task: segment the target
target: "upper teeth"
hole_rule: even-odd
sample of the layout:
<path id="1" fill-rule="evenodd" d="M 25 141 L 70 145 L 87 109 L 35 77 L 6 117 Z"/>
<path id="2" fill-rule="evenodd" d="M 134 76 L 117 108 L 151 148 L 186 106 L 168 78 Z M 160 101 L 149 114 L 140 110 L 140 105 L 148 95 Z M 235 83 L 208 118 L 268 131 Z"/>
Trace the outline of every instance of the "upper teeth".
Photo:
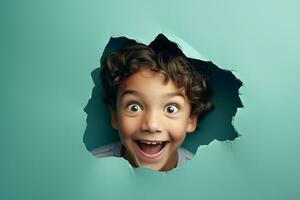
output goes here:
<path id="1" fill-rule="evenodd" d="M 140 142 L 148 144 L 155 144 L 153 145 L 158 144 L 162 144 L 162 141 L 155 141 L 157 142 L 153 141 L 154 142 L 150 141 L 145 141 L 141 140 Z"/>

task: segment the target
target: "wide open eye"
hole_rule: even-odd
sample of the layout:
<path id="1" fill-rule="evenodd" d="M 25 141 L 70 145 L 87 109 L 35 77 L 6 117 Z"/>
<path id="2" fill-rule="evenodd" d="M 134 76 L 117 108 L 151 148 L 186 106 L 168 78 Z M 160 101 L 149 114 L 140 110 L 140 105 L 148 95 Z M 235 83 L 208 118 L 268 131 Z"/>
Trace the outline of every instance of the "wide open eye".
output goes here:
<path id="1" fill-rule="evenodd" d="M 128 111 L 133 112 L 141 112 L 142 110 L 142 109 L 140 105 L 136 103 L 131 103 L 133 104 L 129 104 L 127 107 Z"/>
<path id="2" fill-rule="evenodd" d="M 176 104 L 170 104 L 166 106 L 164 110 L 166 112 L 171 114 L 176 113 L 179 111 L 179 106 Z"/>

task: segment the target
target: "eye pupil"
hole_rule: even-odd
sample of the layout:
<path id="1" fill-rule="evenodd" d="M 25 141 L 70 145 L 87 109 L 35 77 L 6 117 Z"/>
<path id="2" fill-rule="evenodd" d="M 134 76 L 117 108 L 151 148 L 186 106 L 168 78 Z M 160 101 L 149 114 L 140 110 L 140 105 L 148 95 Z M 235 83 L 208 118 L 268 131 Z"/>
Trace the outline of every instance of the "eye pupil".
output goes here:
<path id="1" fill-rule="evenodd" d="M 174 107 L 170 106 L 167 108 L 167 112 L 172 113 L 175 111 Z"/>
<path id="2" fill-rule="evenodd" d="M 133 112 L 140 112 L 141 110 L 141 109 L 140 105 L 136 104 L 131 104 L 127 106 L 128 111 Z"/>
<path id="3" fill-rule="evenodd" d="M 137 105 L 133 105 L 135 106 L 132 106 L 131 110 L 136 112 L 137 110 L 138 112 L 138 108 Z"/>
<path id="4" fill-rule="evenodd" d="M 179 109 L 177 105 L 168 105 L 165 109 L 166 112 L 169 113 L 173 113 L 171 114 L 176 113 L 177 113 Z"/>

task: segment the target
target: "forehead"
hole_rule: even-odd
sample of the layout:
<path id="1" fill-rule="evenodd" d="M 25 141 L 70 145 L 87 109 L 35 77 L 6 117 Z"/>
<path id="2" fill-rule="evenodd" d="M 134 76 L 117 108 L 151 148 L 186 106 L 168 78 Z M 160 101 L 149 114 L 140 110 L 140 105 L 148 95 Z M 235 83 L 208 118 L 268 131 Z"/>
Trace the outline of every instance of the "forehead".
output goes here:
<path id="1" fill-rule="evenodd" d="M 155 72 L 148 69 L 142 69 L 137 72 L 138 73 L 133 74 L 126 79 L 121 85 L 119 89 L 118 96 L 123 94 L 124 92 L 129 91 L 137 91 L 149 97 L 154 96 L 161 96 L 167 94 L 175 93 L 180 94 L 185 98 L 186 98 L 185 91 L 185 89 L 176 87 L 176 86 L 172 80 L 166 81 L 165 82 L 165 77 L 162 73 L 158 72 Z"/>

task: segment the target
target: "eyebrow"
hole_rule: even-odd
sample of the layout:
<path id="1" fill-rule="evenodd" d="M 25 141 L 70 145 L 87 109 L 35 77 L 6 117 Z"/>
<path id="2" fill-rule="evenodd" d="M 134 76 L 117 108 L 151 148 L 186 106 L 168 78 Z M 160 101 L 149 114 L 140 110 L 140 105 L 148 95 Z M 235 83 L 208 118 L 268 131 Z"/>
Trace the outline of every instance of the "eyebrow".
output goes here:
<path id="1" fill-rule="evenodd" d="M 135 90 L 126 90 L 126 91 L 122 93 L 121 98 L 122 98 L 126 95 L 132 95 L 140 97 L 143 97 L 144 96 L 143 93 L 139 92 Z M 179 96 L 183 98 L 185 101 L 185 97 L 182 93 L 178 92 L 174 92 L 172 93 L 168 93 L 164 95 L 163 96 L 167 98 L 176 97 L 174 96 Z"/>

